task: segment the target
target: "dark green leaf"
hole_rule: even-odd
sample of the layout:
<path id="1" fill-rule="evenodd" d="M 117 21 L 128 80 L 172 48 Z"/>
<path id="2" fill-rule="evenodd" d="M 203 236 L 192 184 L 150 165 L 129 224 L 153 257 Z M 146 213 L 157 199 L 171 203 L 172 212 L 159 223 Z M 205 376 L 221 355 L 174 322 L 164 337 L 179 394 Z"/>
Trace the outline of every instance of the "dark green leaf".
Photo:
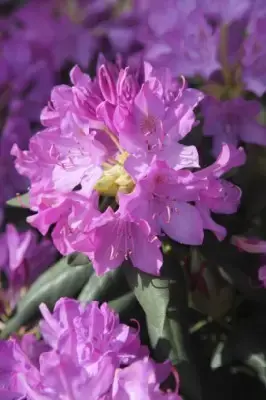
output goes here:
<path id="1" fill-rule="evenodd" d="M 257 255 L 249 254 L 245 252 L 241 252 L 234 246 L 230 244 L 229 240 L 224 240 L 223 242 L 219 242 L 212 234 L 206 233 L 204 244 L 200 249 L 200 250 L 207 260 L 215 266 L 220 268 L 223 274 L 239 291 L 250 299 L 266 304 L 266 292 L 264 288 L 259 288 L 258 283 L 252 284 L 252 277 L 256 280 L 258 265 L 259 267 L 259 258 Z"/>
<path id="2" fill-rule="evenodd" d="M 113 300 L 112 300 L 108 303 L 110 307 L 120 315 L 120 317 L 124 315 L 124 313 L 128 312 L 129 310 L 133 308 L 136 303 L 136 298 L 133 292 L 129 292 Z"/>
<path id="3" fill-rule="evenodd" d="M 30 208 L 29 195 L 29 193 L 26 193 L 22 195 L 19 195 L 7 201 L 7 205 L 14 207 L 23 208 Z"/>
<path id="4" fill-rule="evenodd" d="M 62 259 L 38 278 L 33 284 L 18 305 L 16 312 L 13 318 L 9 320 L 1 334 L 2 339 L 8 337 L 12 332 L 16 331 L 37 315 L 39 306 L 42 302 L 46 303 L 49 308 L 52 308 L 58 299 L 62 297 L 73 297 L 78 294 L 91 275 L 92 271 L 92 267 L 90 263 L 82 265 L 71 266 L 68 261 L 68 257 Z"/>
<path id="5" fill-rule="evenodd" d="M 169 278 L 156 278 L 137 270 L 129 266 L 123 266 L 128 282 L 135 294 L 146 315 L 147 324 L 151 345 L 154 350 L 154 356 L 159 362 L 169 358 L 177 368 L 180 375 L 181 389 L 184 399 L 197 400 L 201 399 L 201 391 L 195 365 L 191 358 L 187 319 L 188 311 L 188 305 L 187 290 L 183 272 L 177 262 L 176 258 L 167 255 L 164 267 L 165 272 L 170 269 L 176 272 Z"/>
<path id="6" fill-rule="evenodd" d="M 89 302 L 94 300 L 101 301 L 108 301 L 113 299 L 118 296 L 121 290 L 127 289 L 127 285 L 124 278 L 124 275 L 121 268 L 117 268 L 116 270 L 110 271 L 102 276 L 97 276 L 94 272 L 81 292 L 78 299 L 83 302 Z"/>
<path id="7" fill-rule="evenodd" d="M 219 357 L 221 365 L 227 365 L 237 361 L 241 362 L 255 371 L 257 377 L 264 386 L 266 386 L 266 347 L 265 343 L 266 327 L 264 307 L 258 313 L 258 309 L 253 309 L 251 314 L 246 317 L 234 321 L 232 330 L 223 346 L 217 350 L 212 363 L 217 360 L 217 353 L 220 351 Z"/>
<path id="8" fill-rule="evenodd" d="M 5 16 L 6 16 L 10 14 L 14 11 L 16 10 L 16 8 L 23 6 L 29 0 L 0 0 L 0 15 Z"/>

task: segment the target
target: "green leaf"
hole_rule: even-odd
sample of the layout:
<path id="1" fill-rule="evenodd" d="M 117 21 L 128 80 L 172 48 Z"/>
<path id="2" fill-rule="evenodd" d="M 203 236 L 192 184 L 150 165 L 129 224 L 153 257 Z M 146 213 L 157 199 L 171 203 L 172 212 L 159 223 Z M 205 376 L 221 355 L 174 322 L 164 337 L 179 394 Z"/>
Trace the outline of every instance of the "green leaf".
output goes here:
<path id="1" fill-rule="evenodd" d="M 124 266 L 124 270 L 129 284 L 146 315 L 147 326 L 151 345 L 154 351 L 155 358 L 159 361 L 170 359 L 177 369 L 180 376 L 181 386 L 181 391 L 185 399 L 193 400 L 197 400 L 201 399 L 201 390 L 195 366 L 191 356 L 189 338 L 187 317 L 188 315 L 188 303 L 186 283 L 182 269 L 178 264 L 175 257 L 168 255 L 165 257 L 164 272 L 176 271 L 168 277 L 156 278 L 143 272 L 129 266 Z"/>
<path id="2" fill-rule="evenodd" d="M 22 195 L 19 195 L 7 201 L 7 205 L 14 207 L 23 208 L 30 208 L 29 193 L 26 193 Z"/>
<path id="3" fill-rule="evenodd" d="M 79 295 L 78 299 L 83 302 L 88 302 L 96 300 L 99 301 L 108 301 L 113 299 L 118 296 L 121 291 L 127 289 L 127 285 L 125 281 L 123 272 L 121 268 L 116 269 L 108 272 L 102 276 L 97 276 L 94 272 L 88 282 L 83 289 Z"/>
<path id="4" fill-rule="evenodd" d="M 136 298 L 133 292 L 129 292 L 119 297 L 112 300 L 108 303 L 109 306 L 120 315 L 120 318 L 122 316 L 134 307 L 136 303 Z"/>
<path id="5" fill-rule="evenodd" d="M 52 267 L 42 274 L 33 284 L 19 303 L 14 317 L 9 320 L 1 334 L 1 338 L 6 338 L 13 332 L 17 331 L 22 326 L 26 324 L 38 314 L 39 310 L 39 306 L 42 302 L 46 303 L 49 308 L 53 308 L 57 300 L 62 297 L 73 297 L 78 294 L 92 273 L 92 267 L 90 263 L 88 263 L 81 265 L 70 265 L 68 257 L 62 259 Z"/>
<path id="6" fill-rule="evenodd" d="M 210 263 L 212 263 L 214 268 L 218 268 L 223 277 L 228 281 L 235 286 L 235 288 L 249 299 L 266 304 L 266 292 L 264 288 L 260 288 L 256 283 L 252 284 L 252 276 L 257 275 L 257 270 L 260 263 L 260 257 L 257 255 L 239 251 L 236 246 L 233 246 L 227 239 L 220 243 L 211 233 L 206 232 L 203 246 L 200 247 L 200 251 L 208 261 Z"/>
<path id="7" fill-rule="evenodd" d="M 265 314 L 264 309 L 259 310 L 253 308 L 251 312 L 244 317 L 234 318 L 232 327 L 233 327 L 226 340 L 216 351 L 213 358 L 212 363 L 214 365 L 216 361 L 218 367 L 221 365 L 229 365 L 234 362 L 241 362 L 252 369 L 256 374 L 257 379 L 259 379 L 266 388 L 266 354 L 265 337 L 266 331 Z"/>

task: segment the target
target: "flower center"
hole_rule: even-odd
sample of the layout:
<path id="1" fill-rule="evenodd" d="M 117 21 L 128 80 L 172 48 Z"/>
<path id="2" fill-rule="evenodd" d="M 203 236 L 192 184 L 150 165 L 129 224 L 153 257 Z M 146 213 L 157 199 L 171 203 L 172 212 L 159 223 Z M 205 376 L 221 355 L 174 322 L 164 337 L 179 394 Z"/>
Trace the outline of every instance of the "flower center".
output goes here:
<path id="1" fill-rule="evenodd" d="M 154 116 L 150 115 L 146 117 L 141 121 L 141 130 L 144 135 L 145 136 L 156 131 L 156 119 Z"/>
<path id="2" fill-rule="evenodd" d="M 111 159 L 107 162 L 103 164 L 103 174 L 96 184 L 94 188 L 97 191 L 102 195 L 112 197 L 116 197 L 118 192 L 129 193 L 133 191 L 135 184 L 130 176 L 124 168 L 124 164 L 128 156 L 128 152 L 123 152 L 116 157 L 116 159 Z"/>

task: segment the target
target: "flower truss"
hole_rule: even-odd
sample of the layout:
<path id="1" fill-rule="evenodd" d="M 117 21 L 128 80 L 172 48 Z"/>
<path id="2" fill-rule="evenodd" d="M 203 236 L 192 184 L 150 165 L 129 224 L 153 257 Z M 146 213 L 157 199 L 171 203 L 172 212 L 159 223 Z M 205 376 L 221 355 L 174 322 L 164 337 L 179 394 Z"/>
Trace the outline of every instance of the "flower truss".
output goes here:
<path id="1" fill-rule="evenodd" d="M 168 376 L 171 372 L 171 364 L 167 361 L 162 364 L 155 363 L 149 356 L 148 349 L 141 344 L 136 330 L 119 322 L 118 315 L 111 310 L 105 303 L 100 306 L 96 301 L 84 306 L 74 299 L 61 298 L 56 304 L 52 315 L 44 304 L 39 307 L 44 318 L 39 325 L 44 340 L 38 342 L 32 334 L 25 335 L 20 341 L 15 338 L 0 342 L 1 357 L 0 362 L 0 400 L 82 400 L 88 398 L 95 400 L 145 399 L 150 400 L 180 400 L 178 393 L 179 385 L 177 379 L 176 392 L 164 392 L 160 390 L 160 385 Z"/>
<path id="2" fill-rule="evenodd" d="M 200 170 L 198 151 L 194 145 L 188 146 L 181 143 L 196 123 L 194 110 L 204 96 L 200 91 L 188 88 L 184 78 L 179 81 L 173 79 L 167 68 L 155 69 L 149 64 L 123 68 L 118 64 L 112 64 L 101 58 L 98 65 L 96 78 L 92 79 L 75 66 L 70 73 L 72 86 L 62 85 L 52 89 L 51 100 L 40 116 L 45 128 L 32 137 L 28 151 L 21 151 L 15 144 L 11 153 L 16 156 L 16 166 L 19 172 L 28 177 L 31 183 L 30 196 L 31 209 L 37 213 L 27 220 L 42 233 L 46 234 L 50 226 L 54 225 L 52 236 L 54 244 L 63 255 L 79 250 L 89 256 L 98 275 L 119 266 L 128 257 L 134 266 L 152 274 L 159 274 L 162 263 L 159 238 L 165 235 L 180 243 L 191 245 L 200 245 L 204 237 L 204 229 L 212 230 L 220 241 L 226 236 L 226 230 L 212 219 L 211 212 L 228 214 L 236 212 L 241 194 L 240 189 L 221 177 L 232 168 L 242 165 L 245 161 L 245 152 L 241 149 L 225 143 L 215 163 Z"/>

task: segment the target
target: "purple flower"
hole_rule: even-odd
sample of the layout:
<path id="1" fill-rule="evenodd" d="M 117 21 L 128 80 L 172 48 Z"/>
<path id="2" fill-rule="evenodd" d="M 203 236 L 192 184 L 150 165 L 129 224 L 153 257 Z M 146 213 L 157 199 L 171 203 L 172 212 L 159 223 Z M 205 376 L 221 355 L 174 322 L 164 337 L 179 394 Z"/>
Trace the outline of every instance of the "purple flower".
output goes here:
<path id="1" fill-rule="evenodd" d="M 1 355 L 0 366 L 1 370 L 0 379 L 0 388 L 3 390 L 25 394 L 23 386 L 23 382 L 21 376 L 28 373 L 32 375 L 31 376 L 33 381 L 38 375 L 38 371 L 31 362 L 26 353 L 22 350 L 20 345 L 18 341 L 14 339 L 10 339 L 7 341 L 0 341 L 0 348 Z"/>
<path id="2" fill-rule="evenodd" d="M 26 400 L 28 399 L 24 396 L 20 394 L 13 392 L 12 392 L 5 390 L 0 389 L 0 396 L 2 400 Z"/>
<path id="3" fill-rule="evenodd" d="M 204 119 L 203 125 L 204 135 L 213 137 L 213 151 L 216 156 L 219 153 L 222 147 L 222 142 L 237 146 L 240 141 L 262 145 L 266 145 L 266 128 L 257 121 L 257 118 L 261 108 L 260 103 L 254 100 L 252 101 L 247 101 L 241 98 L 234 99 L 222 102 L 210 97 L 206 98 L 202 104 L 202 111 Z"/>
<path id="4" fill-rule="evenodd" d="M 38 244 L 37 233 L 30 230 L 19 233 L 13 225 L 9 224 L 6 228 L 6 232 L 0 235 L 0 241 L 1 252 L 0 265 L 1 270 L 5 272 L 8 282 L 8 288 L 5 294 L 6 299 L 10 302 L 11 307 L 14 307 L 21 295 L 21 290 L 29 286 L 45 269 L 49 267 L 54 260 L 56 255 L 56 251 L 49 240 L 44 239 Z"/>
<path id="5" fill-rule="evenodd" d="M 41 310 L 45 319 L 41 323 L 41 330 L 45 342 L 37 342 L 30 336 L 24 338 L 22 342 L 14 339 L 0 342 L 0 394 L 4 395 L 3 399 L 26 400 L 56 400 L 60 398 L 67 400 L 79 400 L 85 398 L 89 395 L 91 400 L 117 400 L 126 395 L 146 395 L 148 399 L 163 399 L 180 400 L 177 393 L 179 386 L 177 381 L 176 393 L 162 393 L 158 386 L 169 376 L 171 369 L 170 363 L 156 364 L 153 360 L 149 359 L 147 350 L 140 345 L 138 334 L 135 330 L 119 322 L 118 316 L 104 303 L 100 308 L 98 302 L 93 302 L 85 306 L 72 299 L 60 299 L 51 315 L 45 305 L 41 305 Z"/>
<path id="6" fill-rule="evenodd" d="M 40 365 L 39 384 L 35 381 L 31 383 L 26 374 L 24 382 L 24 391 L 30 399 L 51 400 L 63 399 L 70 400 L 78 400 L 84 398 L 89 394 L 92 400 L 97 400 L 102 398 L 108 390 L 112 382 L 114 374 L 114 368 L 111 357 L 107 357 L 99 362 L 97 374 L 89 373 L 81 366 L 77 364 L 68 356 L 64 354 L 57 354 L 56 352 L 50 351 L 41 355 L 40 360 Z"/>
<path id="7" fill-rule="evenodd" d="M 37 202 L 35 207 L 39 209 L 39 213 L 27 218 L 31 225 L 40 230 L 41 234 L 46 234 L 49 228 L 52 224 L 56 224 L 52 233 L 53 243 L 62 254 L 68 254 L 74 251 L 74 247 L 76 248 L 79 242 L 83 241 L 93 219 L 98 217 L 100 213 L 98 209 L 98 194 L 94 191 L 89 198 L 77 192 L 72 192 L 67 195 L 56 196 L 56 192 L 47 193 L 41 197 L 41 207 Z"/>
<path id="8" fill-rule="evenodd" d="M 234 167 L 242 165 L 245 161 L 245 155 L 242 149 L 237 150 L 225 144 L 216 162 L 212 165 L 194 173 L 186 170 L 174 171 L 162 162 L 154 161 L 144 177 L 138 181 L 134 191 L 130 194 L 120 196 L 120 207 L 127 210 L 130 214 L 147 220 L 157 234 L 165 233 L 173 239 L 181 243 L 194 245 L 201 244 L 203 240 L 203 229 L 213 230 L 220 241 L 226 236 L 226 229 L 217 225 L 212 219 L 209 212 L 230 214 L 237 211 L 242 191 L 236 186 L 220 178 L 224 173 Z"/>
<path id="9" fill-rule="evenodd" d="M 252 4 L 251 0 L 229 0 L 223 1 L 219 0 L 215 1 L 209 0 L 198 0 L 198 5 L 203 8 L 207 16 L 213 20 L 227 24 L 233 22 L 233 21 L 242 19 L 251 8 Z"/>
<path id="10" fill-rule="evenodd" d="M 70 75 L 73 86 L 60 85 L 52 90 L 51 101 L 43 111 L 41 118 L 45 128 L 31 139 L 28 151 L 22 151 L 15 145 L 12 150 L 18 171 L 29 178 L 31 182 L 30 199 L 31 209 L 38 212 L 27 220 L 44 235 L 51 225 L 55 224 L 52 236 L 54 244 L 62 254 L 68 254 L 76 250 L 88 254 L 98 275 L 119 266 L 128 257 L 134 266 L 147 272 L 157 275 L 162 264 L 159 235 L 166 234 L 175 240 L 188 244 L 202 244 L 205 229 L 218 230 L 210 215 L 211 211 L 228 213 L 236 211 L 240 198 L 241 191 L 226 181 L 219 179 L 223 172 L 231 167 L 241 165 L 246 157 L 237 157 L 238 152 L 227 145 L 215 165 L 196 173 L 192 170 L 200 168 L 196 146 L 187 146 L 180 143 L 189 133 L 196 123 L 194 110 L 204 96 L 197 90 L 188 88 L 184 78 L 176 81 L 167 68 L 154 69 L 149 63 L 123 68 L 100 57 L 96 77 L 94 81 L 77 67 L 73 68 Z M 102 197 L 112 198 L 111 207 L 106 209 Z M 222 240 L 226 232 L 222 227 L 222 233 L 216 235 Z"/>
<path id="11" fill-rule="evenodd" d="M 41 110 L 48 100 L 50 91 L 58 78 L 58 74 L 67 62 L 77 62 L 86 69 L 93 56 L 99 40 L 94 33 L 94 27 L 101 24 L 103 20 L 109 17 L 109 13 L 114 2 L 113 0 L 107 0 L 100 2 L 96 0 L 87 3 L 80 0 L 69 2 L 48 0 L 44 3 L 39 0 L 30 0 L 7 17 L 0 20 L 1 28 L 1 36 L 0 41 L 2 50 L 0 59 L 1 71 L 0 77 L 1 99 L 1 108 L 6 110 L 4 114 L 8 116 L 2 125 L 2 136 L 0 144 L 0 224 L 4 218 L 3 208 L 6 200 L 27 189 L 28 184 L 27 180 L 20 178 L 14 168 L 10 150 L 15 141 L 22 150 L 26 148 L 31 135 L 30 122 L 38 123 Z M 66 184 L 63 178 L 57 178 L 59 172 L 63 176 L 61 169 L 71 167 L 74 175 L 91 175 L 88 167 L 85 172 L 80 153 L 66 156 L 67 149 L 65 147 L 65 156 L 58 160 L 58 167 L 54 177 L 58 185 L 62 186 Z M 42 157 L 48 161 L 49 156 L 43 152 Z M 99 176 L 100 170 L 96 168 L 95 174 Z M 81 160 L 76 164 L 77 158 Z M 71 164 L 70 158 L 75 163 Z M 87 152 L 82 155 L 87 156 Z"/>
<path id="12" fill-rule="evenodd" d="M 158 275 L 163 262 L 160 247 L 161 243 L 152 230 L 148 222 L 144 219 L 136 219 L 128 213 L 113 212 L 112 208 L 108 208 L 102 215 L 92 222 L 88 235 L 85 235 L 84 240 L 75 247 L 86 254 L 88 254 L 92 260 L 96 273 L 100 275 L 121 265 L 124 260 L 129 258 L 132 262 L 133 266 L 151 274 Z"/>
<path id="13" fill-rule="evenodd" d="M 219 88 L 228 94 L 230 98 L 235 97 L 235 93 L 242 93 L 244 86 L 259 96 L 263 94 L 266 88 L 265 59 L 266 55 L 264 43 L 265 39 L 265 21 L 266 15 L 265 2 L 261 0 L 228 0 L 224 1 L 198 0 L 192 0 L 184 3 L 178 0 L 168 0 L 163 3 L 157 0 L 146 0 L 145 2 L 135 1 L 130 9 L 126 9 L 114 23 L 107 24 L 106 29 L 115 48 L 131 56 L 132 50 L 136 44 L 141 45 L 142 48 L 132 59 L 141 57 L 157 67 L 168 66 L 173 74 L 177 76 L 181 74 L 191 78 L 200 76 L 205 79 L 211 78 L 213 83 L 220 85 L 222 80 L 218 77 L 223 77 L 222 87 Z"/>
<path id="14" fill-rule="evenodd" d="M 200 182 L 195 179 L 193 173 L 186 170 L 176 171 L 168 167 L 166 163 L 160 161 L 154 160 L 150 167 L 143 178 L 139 180 L 132 194 L 120 196 L 120 208 L 127 210 L 131 215 L 147 220 L 157 234 L 159 235 L 163 232 L 173 239 L 181 243 L 194 245 L 201 244 L 203 240 L 203 229 L 202 220 L 197 209 L 188 202 L 196 201 L 199 195 L 199 190 L 203 188 L 205 182 Z"/>
<path id="15" fill-rule="evenodd" d="M 75 300 L 69 299 L 60 299 L 55 307 L 52 315 L 43 303 L 40 307 L 44 319 L 40 324 L 41 332 L 45 340 L 54 350 L 68 354 L 78 363 L 88 369 L 93 367 L 102 356 L 106 355 L 113 356 L 113 364 L 122 365 L 127 365 L 137 358 L 147 353 L 146 350 L 141 346 L 139 338 L 135 330 L 119 322 L 118 315 L 111 311 L 105 303 L 100 308 L 98 302 L 92 302 L 85 307 Z"/>
<path id="16" fill-rule="evenodd" d="M 256 15 L 256 8 L 253 17 L 250 21 L 248 28 L 248 34 L 245 40 L 244 45 L 244 54 L 242 59 L 243 73 L 243 80 L 248 90 L 253 91 L 257 96 L 262 96 L 265 91 L 266 87 L 266 73 L 264 68 L 266 61 L 266 52 L 265 47 L 266 31 L 265 27 L 266 17 L 266 11 L 261 10 L 261 6 L 257 8 L 259 9 L 259 15 Z"/>
<path id="17" fill-rule="evenodd" d="M 167 65 L 173 74 L 178 76 L 182 74 L 189 77 L 199 74 L 207 78 L 216 70 L 221 68 L 216 56 L 219 37 L 208 23 L 203 12 L 202 5 L 193 0 L 184 3 L 178 0 L 168 0 L 162 3 L 158 0 L 153 1 L 147 0 L 145 2 L 135 1 L 130 11 L 126 11 L 116 22 L 116 24 L 112 24 L 107 31 L 110 35 L 114 47 L 120 50 L 129 52 L 132 45 L 136 41 L 144 47 L 141 53 L 144 59 L 159 67 Z"/>
<path id="18" fill-rule="evenodd" d="M 134 400 L 136 397 L 140 399 L 155 400 L 165 399 L 170 400 L 181 400 L 177 392 L 175 393 L 162 393 L 159 388 L 160 381 L 158 379 L 156 375 L 156 371 L 152 362 L 147 358 L 142 359 L 144 360 L 136 361 L 127 368 L 118 370 L 115 375 L 113 386 L 111 399 L 115 400 L 119 400 L 123 398 L 130 400 Z"/>

